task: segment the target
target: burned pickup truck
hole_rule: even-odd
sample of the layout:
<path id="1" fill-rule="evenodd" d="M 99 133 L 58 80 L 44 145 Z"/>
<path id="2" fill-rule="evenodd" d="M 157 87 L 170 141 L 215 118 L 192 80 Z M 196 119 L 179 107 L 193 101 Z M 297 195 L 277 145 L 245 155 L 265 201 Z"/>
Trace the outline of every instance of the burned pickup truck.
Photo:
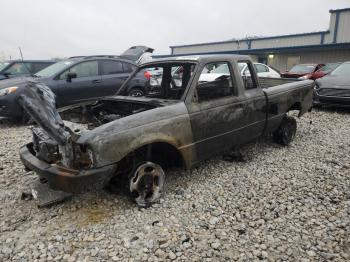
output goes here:
<path id="1" fill-rule="evenodd" d="M 258 78 L 252 62 L 248 56 L 228 55 L 212 55 L 214 56 L 181 57 L 157 60 L 141 65 L 139 69 L 131 75 L 115 96 L 93 101 L 86 101 L 69 107 L 56 110 L 54 96 L 48 88 L 39 83 L 32 83 L 27 86 L 27 91 L 21 98 L 23 106 L 40 127 L 33 128 L 33 142 L 23 146 L 20 150 L 21 159 L 25 167 L 36 172 L 43 183 L 47 183 L 53 189 L 68 192 L 80 192 L 93 187 L 104 187 L 113 177 L 126 175 L 131 196 L 139 206 L 147 206 L 158 200 L 162 194 L 165 177 L 164 170 L 170 167 L 183 167 L 189 170 L 201 161 L 253 140 L 265 134 L 272 133 L 275 141 L 286 147 L 293 139 L 297 128 L 295 119 L 286 114 L 291 110 L 299 110 L 299 117 L 311 109 L 314 83 L 308 80 L 302 81 L 279 79 Z M 157 92 L 148 92 L 141 97 L 127 96 L 128 85 L 140 71 L 154 71 L 158 71 L 156 84 L 151 78 L 150 85 L 158 85 Z M 203 79 L 202 74 L 210 74 L 211 70 L 223 65 L 226 69 L 220 74 L 215 73 L 217 78 Z M 246 63 L 251 74 L 242 76 L 237 63 Z"/>

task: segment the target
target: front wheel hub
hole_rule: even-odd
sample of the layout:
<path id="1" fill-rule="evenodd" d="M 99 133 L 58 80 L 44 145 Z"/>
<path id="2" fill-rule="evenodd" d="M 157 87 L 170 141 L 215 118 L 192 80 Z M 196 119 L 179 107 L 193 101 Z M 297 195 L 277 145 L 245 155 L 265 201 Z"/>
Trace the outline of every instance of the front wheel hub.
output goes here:
<path id="1" fill-rule="evenodd" d="M 162 194 L 164 185 L 164 180 L 165 176 L 162 167 L 154 163 L 150 162 L 145 163 L 140 165 L 132 175 L 130 182 L 130 191 L 132 196 L 134 200 L 138 205 L 142 207 L 146 207 L 151 205 L 155 202 L 158 201 Z"/>

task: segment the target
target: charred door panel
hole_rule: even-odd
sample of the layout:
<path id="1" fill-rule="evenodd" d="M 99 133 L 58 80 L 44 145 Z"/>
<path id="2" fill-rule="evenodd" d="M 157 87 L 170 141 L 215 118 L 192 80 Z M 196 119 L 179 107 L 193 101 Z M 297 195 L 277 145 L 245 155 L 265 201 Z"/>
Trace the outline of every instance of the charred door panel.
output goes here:
<path id="1" fill-rule="evenodd" d="M 198 160 L 206 159 L 218 153 L 226 150 L 235 145 L 240 143 L 240 139 L 243 134 L 246 121 L 246 118 L 244 110 L 244 101 L 237 97 L 231 97 L 213 101 L 198 103 L 194 103 L 189 107 L 189 112 L 194 143 L 196 148 L 197 156 Z"/>
<path id="2" fill-rule="evenodd" d="M 246 90 L 244 96 L 245 94 L 246 99 L 244 103 L 245 121 L 245 134 L 239 142 L 243 143 L 250 141 L 258 137 L 263 133 L 266 123 L 266 113 L 267 101 L 264 93 L 261 88 L 253 88 L 255 89 Z"/>

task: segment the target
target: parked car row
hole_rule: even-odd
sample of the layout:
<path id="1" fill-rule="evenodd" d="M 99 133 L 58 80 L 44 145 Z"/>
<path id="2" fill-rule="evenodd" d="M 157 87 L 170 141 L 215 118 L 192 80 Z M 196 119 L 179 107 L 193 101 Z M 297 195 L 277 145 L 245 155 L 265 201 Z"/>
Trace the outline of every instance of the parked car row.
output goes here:
<path id="1" fill-rule="evenodd" d="M 330 106 L 345 107 L 350 107 L 350 62 L 346 62 L 342 63 L 314 64 L 300 64 L 296 65 L 286 72 L 280 75 L 285 78 L 293 78 L 301 80 L 306 80 L 308 79 L 317 81 L 316 82 L 314 93 L 314 105 Z"/>
<path id="2" fill-rule="evenodd" d="M 57 107 L 62 107 L 88 99 L 96 98 L 114 95 L 129 76 L 137 67 L 137 62 L 144 53 L 153 52 L 153 49 L 143 46 L 136 46 L 129 49 L 118 56 L 111 55 L 95 56 L 82 56 L 65 59 L 51 65 L 40 71 L 29 76 L 13 78 L 0 81 L 0 116 L 19 118 L 25 117 L 20 100 L 21 95 L 30 81 L 39 81 L 49 87 L 55 94 Z M 132 96 L 143 94 L 146 85 L 149 80 L 145 74 L 140 73 L 129 86 L 128 94 Z"/>
<path id="3" fill-rule="evenodd" d="M 137 69 L 142 56 L 146 53 L 152 53 L 154 49 L 144 46 L 133 46 L 119 56 L 111 55 L 81 56 L 68 58 L 58 62 L 41 60 L 33 60 L 15 61 L 0 63 L 0 116 L 22 119 L 28 117 L 23 112 L 20 97 L 23 90 L 30 81 L 39 81 L 49 87 L 55 94 L 57 107 L 62 107 L 80 102 L 89 99 L 114 95 L 133 71 Z M 331 74 L 333 70 L 344 65 L 340 63 L 318 64 L 302 64 L 296 65 L 290 70 L 281 74 L 276 69 L 261 63 L 252 63 L 259 78 L 287 78 L 304 80 L 308 79 L 315 80 Z M 128 86 L 128 96 L 142 96 L 147 92 L 158 93 L 161 82 L 159 77 L 163 72 L 158 68 L 151 68 L 140 72 Z M 210 68 L 201 76 L 201 81 L 210 81 L 231 74 L 226 64 Z M 177 83 L 181 81 L 183 68 L 177 67 L 172 70 L 173 79 L 172 88 L 177 89 Z M 326 98 L 321 96 L 335 95 L 331 92 L 315 91 L 315 104 L 322 104 Z M 246 63 L 238 63 L 239 69 L 242 76 L 251 76 Z M 333 76 L 327 83 L 328 89 L 333 88 L 338 80 Z M 339 96 L 344 97 L 344 105 L 348 104 L 347 99 L 347 91 L 335 92 Z M 322 81 L 317 86 L 323 86 Z"/>

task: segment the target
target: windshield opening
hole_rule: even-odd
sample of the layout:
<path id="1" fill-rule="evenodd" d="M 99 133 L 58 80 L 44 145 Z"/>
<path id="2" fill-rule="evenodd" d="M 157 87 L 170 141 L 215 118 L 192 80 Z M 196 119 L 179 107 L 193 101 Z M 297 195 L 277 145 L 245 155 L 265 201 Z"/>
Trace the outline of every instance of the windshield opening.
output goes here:
<path id="1" fill-rule="evenodd" d="M 128 81 L 120 90 L 116 95 L 157 98 L 167 100 L 180 100 L 182 97 L 186 89 L 190 79 L 194 71 L 196 64 L 187 62 L 183 63 L 179 62 L 151 65 L 140 68 Z M 134 92 L 136 88 L 134 88 L 136 82 L 138 82 L 141 77 L 145 82 L 142 92 Z"/>
<path id="2" fill-rule="evenodd" d="M 335 70 L 330 73 L 330 75 L 340 76 L 349 75 L 350 73 L 350 63 L 344 63 L 342 64 L 335 69 Z"/>
<path id="3" fill-rule="evenodd" d="M 65 60 L 56 63 L 50 66 L 49 66 L 42 70 L 36 73 L 35 75 L 41 77 L 50 77 L 60 72 L 66 68 L 73 64 L 73 61 Z"/>
<path id="4" fill-rule="evenodd" d="M 7 62 L 0 62 L 0 71 L 2 71 L 5 67 L 9 65 L 9 63 Z"/>
<path id="5" fill-rule="evenodd" d="M 315 66 L 311 65 L 296 65 L 288 72 L 295 73 L 309 73 L 313 72 L 313 71 L 315 68 Z"/>

